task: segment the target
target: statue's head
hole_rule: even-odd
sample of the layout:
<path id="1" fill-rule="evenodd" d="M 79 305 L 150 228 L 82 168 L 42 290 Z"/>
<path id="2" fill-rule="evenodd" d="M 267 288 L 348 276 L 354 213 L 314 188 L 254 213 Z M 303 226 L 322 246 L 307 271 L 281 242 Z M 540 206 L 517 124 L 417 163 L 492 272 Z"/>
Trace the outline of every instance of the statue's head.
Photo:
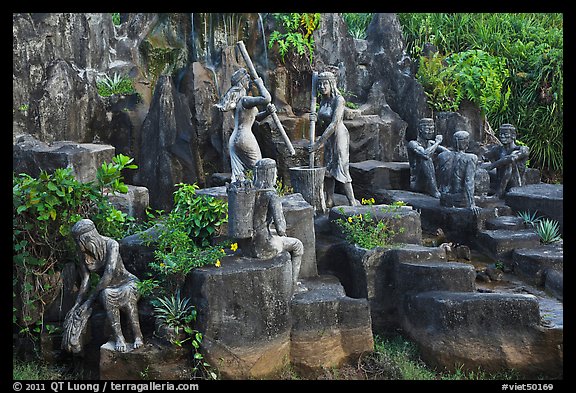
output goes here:
<path id="1" fill-rule="evenodd" d="M 333 96 L 340 93 L 337 87 L 337 79 L 334 73 L 329 71 L 325 71 L 318 74 L 318 91 L 322 94 L 329 94 Z"/>
<path id="2" fill-rule="evenodd" d="M 469 144 L 469 133 L 466 131 L 460 130 L 462 131 L 458 131 L 453 134 L 454 147 L 459 151 L 464 151 L 468 148 Z"/>
<path id="3" fill-rule="evenodd" d="M 257 188 L 267 189 L 275 187 L 277 175 L 277 171 L 276 160 L 269 158 L 262 158 L 256 162 L 254 172 L 254 183 Z"/>
<path id="4" fill-rule="evenodd" d="M 249 86 L 249 75 L 246 69 L 241 68 L 234 72 L 231 78 L 231 86 L 221 99 L 219 103 L 216 104 L 216 106 L 220 111 L 224 112 L 229 111 L 235 109 L 239 100 L 246 95 L 247 90 Z"/>
<path id="5" fill-rule="evenodd" d="M 418 123 L 418 132 L 420 137 L 424 139 L 430 140 L 435 138 L 435 127 L 434 120 L 431 118 L 421 118 Z"/>
<path id="6" fill-rule="evenodd" d="M 232 75 L 231 80 L 232 85 L 236 85 L 242 82 L 246 82 L 249 81 L 249 76 L 248 71 L 244 68 L 239 68 L 239 69 L 235 71 Z"/>
<path id="7" fill-rule="evenodd" d="M 500 125 L 499 131 L 499 135 L 498 137 L 500 141 L 504 144 L 506 144 L 512 142 L 516 139 L 516 128 L 511 124 L 507 123 Z"/>
<path id="8" fill-rule="evenodd" d="M 84 254 L 84 261 L 88 267 L 89 271 L 98 268 L 99 264 L 104 258 L 105 248 L 103 244 L 104 238 L 99 235 L 93 222 L 89 219 L 82 219 L 71 227 L 71 233 L 80 249 Z"/>
<path id="9" fill-rule="evenodd" d="M 76 239 L 78 239 L 83 235 L 90 232 L 95 230 L 96 228 L 93 222 L 89 219 L 82 219 L 75 223 L 71 229 L 72 236 Z"/>

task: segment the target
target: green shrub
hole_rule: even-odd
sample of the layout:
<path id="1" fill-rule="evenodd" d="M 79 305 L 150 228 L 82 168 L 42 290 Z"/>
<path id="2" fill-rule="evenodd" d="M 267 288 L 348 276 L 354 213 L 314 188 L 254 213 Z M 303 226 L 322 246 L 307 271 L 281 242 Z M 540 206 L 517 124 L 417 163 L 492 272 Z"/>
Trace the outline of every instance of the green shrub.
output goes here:
<path id="1" fill-rule="evenodd" d="M 492 102 L 486 101 L 486 119 L 494 128 L 503 123 L 513 123 L 519 131 L 519 138 L 529 146 L 532 166 L 552 175 L 556 172 L 561 178 L 563 169 L 563 14 L 559 13 L 398 13 L 408 51 L 412 58 L 419 59 L 425 44 L 430 43 L 436 46 L 442 58 L 473 50 L 480 50 L 495 58 L 501 59 L 509 73 L 502 80 L 502 89 L 494 90 L 501 93 L 500 99 L 494 94 Z M 477 96 L 491 97 L 485 92 Z M 495 69 L 502 67 L 494 63 Z M 481 79 L 481 73 L 472 73 L 477 75 Z"/>
<path id="2" fill-rule="evenodd" d="M 273 16 L 280 25 L 283 32 L 276 30 L 271 33 L 269 39 L 269 48 L 272 49 L 276 44 L 282 61 L 284 63 L 287 53 L 291 50 L 301 57 L 308 57 L 310 64 L 312 64 L 314 48 L 314 40 L 312 34 L 319 27 L 320 21 L 320 13 L 274 13 Z"/>
<path id="3" fill-rule="evenodd" d="M 55 284 L 51 276 L 61 271 L 66 262 L 76 261 L 77 256 L 76 246 L 70 234 L 71 227 L 81 218 L 91 218 L 102 235 L 118 238 L 128 234 L 133 219 L 114 207 L 102 191 L 101 181 L 84 183 L 77 180 L 74 176 L 71 168 L 59 168 L 50 173 L 42 170 L 37 178 L 24 174 L 13 174 L 13 278 L 15 303 L 20 305 L 20 309 L 14 308 L 13 321 L 22 327 L 23 331 L 27 331 L 42 315 L 46 299 Z M 111 190 L 119 191 L 125 187 L 121 173 L 116 172 L 110 185 Z M 104 179 L 101 168 L 96 171 L 98 179 Z"/>
<path id="4" fill-rule="evenodd" d="M 363 248 L 368 249 L 390 245 L 394 237 L 397 233 L 391 225 L 391 221 L 395 216 L 387 218 L 375 218 L 375 211 L 345 217 L 336 219 L 335 222 L 341 229 L 349 242 Z M 396 212 L 405 203 L 401 202 L 396 203 L 380 208 L 381 213 L 385 213 Z M 371 205 L 375 202 L 373 198 L 367 200 L 363 198 L 362 201 L 364 205 Z M 405 228 L 400 228 L 399 233 L 404 232 Z M 344 213 L 341 207 L 339 212 Z"/>
<path id="5" fill-rule="evenodd" d="M 133 83 L 131 79 L 127 77 L 123 77 L 116 73 L 115 73 L 113 77 L 106 76 L 98 81 L 97 82 L 97 86 L 99 95 L 103 97 L 108 97 L 114 95 L 129 95 L 135 93 L 135 89 Z"/>

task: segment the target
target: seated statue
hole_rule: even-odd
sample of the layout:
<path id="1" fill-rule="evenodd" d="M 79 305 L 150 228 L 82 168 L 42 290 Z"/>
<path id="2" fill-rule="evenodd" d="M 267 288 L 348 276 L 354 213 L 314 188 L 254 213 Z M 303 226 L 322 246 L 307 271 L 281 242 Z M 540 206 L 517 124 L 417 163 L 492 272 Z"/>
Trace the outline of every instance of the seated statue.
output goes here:
<path id="1" fill-rule="evenodd" d="M 475 189 L 475 182 L 478 158 L 475 154 L 465 152 L 469 146 L 470 139 L 468 131 L 458 131 L 453 134 L 455 151 L 448 150 L 441 153 L 438 157 L 440 194 L 440 202 L 441 206 L 471 208 L 475 214 L 481 209 L 475 205 L 474 197 Z"/>
<path id="2" fill-rule="evenodd" d="M 82 350 L 82 339 L 88 318 L 90 317 L 94 301 L 99 300 L 104 307 L 113 330 L 116 351 L 125 352 L 128 348 L 121 328 L 120 311 L 126 312 L 130 322 L 134 337 L 133 349 L 143 346 L 143 337 L 140 327 L 137 303 L 139 299 L 139 294 L 136 284 L 139 279 L 125 268 L 119 252 L 119 245 L 116 240 L 99 234 L 93 222 L 88 219 L 82 219 L 73 226 L 71 231 L 81 253 L 81 263 L 79 267 L 81 276 L 81 286 L 74 306 L 66 315 L 64 323 L 64 334 L 62 346 L 67 351 L 76 353 Z M 99 281 L 88 297 L 84 299 L 89 291 L 91 273 L 95 273 L 100 276 Z"/>
<path id="3" fill-rule="evenodd" d="M 255 194 L 252 218 L 252 237 L 239 240 L 241 251 L 248 256 L 261 259 L 271 258 L 283 251 L 287 251 L 291 254 L 292 270 L 292 277 L 294 293 L 302 292 L 307 290 L 298 279 L 304 249 L 302 241 L 297 238 L 286 236 L 286 222 L 280 198 L 275 188 L 277 176 L 276 161 L 270 158 L 264 158 L 256 161 L 254 172 L 254 186 Z M 237 219 L 231 216 L 232 221 Z M 270 228 L 272 223 L 275 228 Z"/>
<path id="4" fill-rule="evenodd" d="M 511 187 L 522 186 L 526 169 L 526 164 L 529 157 L 529 148 L 526 146 L 520 146 L 515 144 L 516 134 L 516 128 L 510 124 L 501 124 L 498 137 L 502 145 L 495 144 L 489 147 L 487 151 L 482 155 L 491 162 L 481 163 L 481 167 L 489 171 L 496 168 L 496 173 L 497 185 L 494 193 L 498 198 L 502 198 Z"/>
<path id="5" fill-rule="evenodd" d="M 418 124 L 418 139 L 409 141 L 407 149 L 410 160 L 411 178 L 411 188 L 413 191 L 425 193 L 436 198 L 440 198 L 440 193 L 438 189 L 436 179 L 435 160 L 438 154 L 444 151 L 449 151 L 446 147 L 440 145 L 443 139 L 441 135 L 435 135 L 434 121 L 430 118 L 421 118 Z"/>

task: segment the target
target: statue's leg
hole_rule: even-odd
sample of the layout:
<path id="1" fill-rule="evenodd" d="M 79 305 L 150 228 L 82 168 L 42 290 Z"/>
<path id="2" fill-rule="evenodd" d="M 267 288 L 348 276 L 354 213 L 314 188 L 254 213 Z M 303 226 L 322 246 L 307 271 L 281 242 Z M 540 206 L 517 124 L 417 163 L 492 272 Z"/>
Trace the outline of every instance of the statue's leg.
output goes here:
<path id="1" fill-rule="evenodd" d="M 125 352 L 127 348 L 124 336 L 123 335 L 121 327 L 120 315 L 120 311 L 117 305 L 114 304 L 116 296 L 110 294 L 110 288 L 102 290 L 101 294 L 102 302 L 103 303 L 115 337 L 115 350 L 121 352 Z"/>
<path id="2" fill-rule="evenodd" d="M 495 195 L 499 198 L 502 198 L 506 192 L 506 188 L 510 181 L 512 176 L 512 166 L 509 165 L 499 169 L 497 174 L 498 176 L 498 183 Z"/>
<path id="3" fill-rule="evenodd" d="M 287 251 L 291 254 L 292 270 L 292 277 L 293 289 L 294 293 L 298 293 L 303 292 L 307 290 L 298 280 L 304 249 L 302 241 L 297 238 L 292 237 L 282 236 L 280 238 L 282 242 L 282 246 L 283 250 Z"/>
<path id="4" fill-rule="evenodd" d="M 343 183 L 344 189 L 350 206 L 358 206 L 358 204 L 355 198 L 353 189 L 351 181 L 346 183 Z"/>
<path id="5" fill-rule="evenodd" d="M 325 177 L 324 184 L 324 188 L 326 195 L 326 207 L 329 208 L 333 207 L 334 205 L 333 197 L 335 188 L 335 179 L 332 177 Z"/>
<path id="6" fill-rule="evenodd" d="M 126 310 L 128 315 L 130 319 L 130 322 L 134 336 L 134 341 L 133 348 L 136 349 L 143 345 L 143 337 L 140 326 L 139 319 L 139 313 L 137 303 L 137 299 L 134 299 L 127 305 Z"/>

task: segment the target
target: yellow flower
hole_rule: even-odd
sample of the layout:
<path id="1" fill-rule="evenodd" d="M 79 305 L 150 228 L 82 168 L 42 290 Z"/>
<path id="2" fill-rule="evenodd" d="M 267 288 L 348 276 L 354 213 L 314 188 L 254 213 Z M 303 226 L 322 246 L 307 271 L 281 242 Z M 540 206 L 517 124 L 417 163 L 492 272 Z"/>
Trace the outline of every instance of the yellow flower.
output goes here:
<path id="1" fill-rule="evenodd" d="M 373 198 L 371 198 L 370 201 L 370 203 L 373 203 L 371 204 L 375 203 L 375 199 Z"/>
<path id="2" fill-rule="evenodd" d="M 218 259 L 215 264 L 216 267 L 220 267 L 221 265 L 221 261 Z"/>
<path id="3" fill-rule="evenodd" d="M 363 218 L 362 214 L 358 214 L 360 215 L 358 216 L 360 220 L 363 220 Z"/>
<path id="4" fill-rule="evenodd" d="M 224 248 L 220 249 L 220 252 L 223 254 L 225 254 L 225 250 L 223 249 Z"/>
<path id="5" fill-rule="evenodd" d="M 349 223 L 352 223 L 352 217 L 348 217 L 348 219 L 347 219 Z"/>
<path id="6" fill-rule="evenodd" d="M 160 266 L 161 268 L 166 266 L 165 263 L 161 262 L 163 263 L 160 263 Z"/>
<path id="7" fill-rule="evenodd" d="M 233 252 L 234 250 L 234 252 L 238 249 L 238 245 L 237 243 L 233 243 L 230 247 Z"/>
<path id="8" fill-rule="evenodd" d="M 363 197 L 361 202 L 363 205 L 367 203 L 367 200 L 364 198 Z"/>

